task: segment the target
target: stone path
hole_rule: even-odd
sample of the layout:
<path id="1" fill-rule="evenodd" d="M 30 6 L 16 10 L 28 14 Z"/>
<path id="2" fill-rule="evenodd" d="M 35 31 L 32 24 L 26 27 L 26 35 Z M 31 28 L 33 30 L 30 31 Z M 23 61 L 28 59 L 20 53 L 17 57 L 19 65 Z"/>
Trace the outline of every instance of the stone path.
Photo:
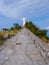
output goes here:
<path id="1" fill-rule="evenodd" d="M 7 40 L 5 44 L 6 44 L 6 46 L 0 53 L 0 65 L 46 65 L 45 61 L 44 61 L 39 52 L 39 49 L 35 47 L 37 46 L 34 45 L 34 40 L 33 42 L 34 38 L 34 37 L 33 33 L 32 35 L 30 31 L 25 28 L 21 30 L 14 36 L 14 37 L 8 40 Z"/>

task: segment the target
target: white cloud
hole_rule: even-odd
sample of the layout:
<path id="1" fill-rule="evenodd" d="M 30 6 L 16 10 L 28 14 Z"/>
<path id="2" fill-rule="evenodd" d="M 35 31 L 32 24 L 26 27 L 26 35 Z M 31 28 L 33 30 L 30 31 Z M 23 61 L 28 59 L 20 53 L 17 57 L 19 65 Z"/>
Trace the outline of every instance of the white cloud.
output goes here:
<path id="1" fill-rule="evenodd" d="M 49 26 L 44 29 L 49 30 Z"/>
<path id="2" fill-rule="evenodd" d="M 4 15 L 5 16 L 9 17 L 10 18 L 18 18 L 25 15 L 27 16 L 27 12 L 29 17 L 30 15 L 34 16 L 38 16 L 36 15 L 41 16 L 43 15 L 48 12 L 46 11 L 49 11 L 49 0 L 19 0 L 21 1 L 17 0 L 0 0 L 0 13 Z"/>

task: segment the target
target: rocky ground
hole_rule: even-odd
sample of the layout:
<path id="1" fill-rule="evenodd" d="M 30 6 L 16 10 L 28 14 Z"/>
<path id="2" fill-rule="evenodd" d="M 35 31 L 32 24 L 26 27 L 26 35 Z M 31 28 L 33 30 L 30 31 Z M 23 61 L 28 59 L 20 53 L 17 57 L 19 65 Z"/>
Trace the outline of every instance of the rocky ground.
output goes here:
<path id="1" fill-rule="evenodd" d="M 0 65 L 47 65 L 42 57 L 39 52 L 39 48 L 36 47 L 34 43 L 34 39 L 35 37 L 34 36 L 28 29 L 24 28 L 18 32 L 15 36 L 10 39 L 8 39 L 5 43 L 4 42 L 5 46 L 2 50 L 1 52 L 0 50 Z M 1 47 L 0 49 L 1 51 Z"/>

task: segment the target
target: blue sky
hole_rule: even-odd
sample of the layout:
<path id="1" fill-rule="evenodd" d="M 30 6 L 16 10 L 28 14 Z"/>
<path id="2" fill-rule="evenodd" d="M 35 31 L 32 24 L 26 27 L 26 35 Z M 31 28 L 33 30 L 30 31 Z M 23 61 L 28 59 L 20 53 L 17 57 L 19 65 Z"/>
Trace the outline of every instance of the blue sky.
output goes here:
<path id="1" fill-rule="evenodd" d="M 34 24 L 38 27 L 42 29 L 46 29 L 49 30 L 49 0 L 0 0 L 0 29 L 5 28 L 9 28 L 14 24 L 12 23 L 16 23 L 15 22 L 20 24 L 21 26 L 22 24 L 22 22 L 21 18 L 24 17 L 28 20 L 26 21 L 33 21 Z"/>

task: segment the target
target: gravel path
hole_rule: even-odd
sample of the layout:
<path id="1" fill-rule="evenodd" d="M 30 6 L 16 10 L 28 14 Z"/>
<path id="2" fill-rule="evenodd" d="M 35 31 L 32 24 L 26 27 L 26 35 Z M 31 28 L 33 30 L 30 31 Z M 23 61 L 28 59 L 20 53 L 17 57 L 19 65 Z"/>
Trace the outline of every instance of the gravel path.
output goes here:
<path id="1" fill-rule="evenodd" d="M 34 35 L 32 34 L 31 33 L 28 29 L 24 28 L 18 32 L 15 36 L 8 40 L 7 41 L 5 44 L 6 44 L 6 47 L 1 51 L 0 56 L 0 65 L 46 65 L 46 64 L 41 56 L 40 57 L 39 49 L 35 47 L 37 46 L 34 45 L 34 40 L 33 42 L 34 38 Z M 32 37 L 32 35 L 33 35 L 33 36 Z"/>

